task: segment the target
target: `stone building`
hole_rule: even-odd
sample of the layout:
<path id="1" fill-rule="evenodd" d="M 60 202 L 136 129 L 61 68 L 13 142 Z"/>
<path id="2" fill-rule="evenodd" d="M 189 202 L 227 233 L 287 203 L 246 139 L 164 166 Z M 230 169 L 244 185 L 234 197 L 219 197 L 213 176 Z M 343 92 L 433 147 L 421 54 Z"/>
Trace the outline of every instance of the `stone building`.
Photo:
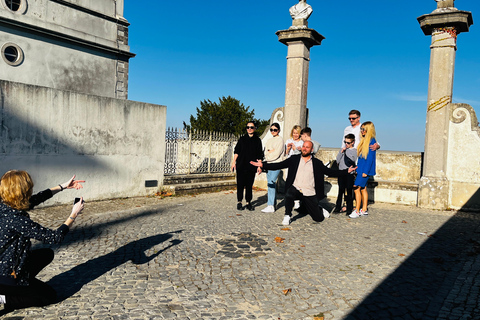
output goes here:
<path id="1" fill-rule="evenodd" d="M 157 141 L 165 141 L 166 119 L 166 107 L 128 100 L 128 61 L 133 56 L 128 45 L 128 22 L 123 17 L 123 0 L 0 0 L 0 123 L 0 175 L 11 169 L 27 170 L 35 182 L 35 192 L 54 186 L 76 174 L 78 179 L 87 180 L 85 188 L 76 193 L 61 193 L 47 204 L 71 203 L 73 196 L 83 196 L 88 201 L 101 199 L 144 195 L 156 192 L 162 183 L 165 157 L 165 145 Z"/>
<path id="2" fill-rule="evenodd" d="M 15 82 L 114 98 L 126 99 L 128 91 L 128 61 L 133 56 L 128 45 L 128 22 L 123 16 L 123 0 L 0 0 L 0 45 L 2 58 L 0 62 L 0 79 Z"/>

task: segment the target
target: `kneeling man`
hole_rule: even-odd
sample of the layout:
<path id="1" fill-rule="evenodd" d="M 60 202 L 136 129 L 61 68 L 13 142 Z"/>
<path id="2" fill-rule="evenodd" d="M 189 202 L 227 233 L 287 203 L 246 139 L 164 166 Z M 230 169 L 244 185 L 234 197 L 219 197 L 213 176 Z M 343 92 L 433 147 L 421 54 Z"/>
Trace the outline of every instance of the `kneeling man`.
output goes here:
<path id="1" fill-rule="evenodd" d="M 253 166 L 261 167 L 267 170 L 275 170 L 288 168 L 288 173 L 285 186 L 285 215 L 282 224 L 289 225 L 291 221 L 292 211 L 294 204 L 294 200 L 301 200 L 304 207 L 314 221 L 319 222 L 324 220 L 323 210 L 319 205 L 319 201 L 325 198 L 324 189 L 324 175 L 337 177 L 346 175 L 356 169 L 353 166 L 346 170 L 334 170 L 327 167 L 319 160 L 312 156 L 313 143 L 310 141 L 304 141 L 300 155 L 293 155 L 284 161 L 277 163 L 264 163 L 260 160 L 250 162 Z"/>

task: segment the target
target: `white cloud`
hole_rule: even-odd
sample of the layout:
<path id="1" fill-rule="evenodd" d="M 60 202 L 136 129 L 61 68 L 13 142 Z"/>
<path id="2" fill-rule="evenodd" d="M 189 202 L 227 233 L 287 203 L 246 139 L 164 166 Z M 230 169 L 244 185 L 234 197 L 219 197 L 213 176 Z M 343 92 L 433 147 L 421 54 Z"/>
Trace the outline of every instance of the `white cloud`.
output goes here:
<path id="1" fill-rule="evenodd" d="M 407 101 L 426 102 L 427 100 L 427 96 L 424 94 L 419 95 L 409 94 L 398 94 L 394 96 L 400 100 Z"/>

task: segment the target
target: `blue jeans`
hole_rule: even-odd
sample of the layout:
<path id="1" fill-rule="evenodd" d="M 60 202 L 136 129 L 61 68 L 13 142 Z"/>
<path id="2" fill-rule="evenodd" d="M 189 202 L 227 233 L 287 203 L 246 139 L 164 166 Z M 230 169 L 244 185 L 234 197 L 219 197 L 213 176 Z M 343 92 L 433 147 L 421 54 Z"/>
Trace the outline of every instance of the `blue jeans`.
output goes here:
<path id="1" fill-rule="evenodd" d="M 267 204 L 270 205 L 275 206 L 276 202 L 276 182 L 281 170 L 269 170 L 267 173 L 267 177 L 268 195 L 268 199 Z"/>

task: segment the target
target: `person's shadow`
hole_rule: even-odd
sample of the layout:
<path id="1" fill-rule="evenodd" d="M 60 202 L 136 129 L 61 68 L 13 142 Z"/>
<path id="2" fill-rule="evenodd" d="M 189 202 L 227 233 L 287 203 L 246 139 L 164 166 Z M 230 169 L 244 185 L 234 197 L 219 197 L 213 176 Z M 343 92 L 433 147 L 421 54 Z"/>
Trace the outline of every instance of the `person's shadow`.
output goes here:
<path id="1" fill-rule="evenodd" d="M 96 279 L 107 272 L 128 261 L 132 261 L 135 264 L 143 264 L 150 261 L 168 249 L 183 242 L 177 239 L 171 240 L 171 244 L 149 256 L 145 256 L 145 251 L 173 237 L 173 234 L 182 232 L 182 230 L 171 232 L 148 237 L 131 242 L 119 248 L 112 252 L 88 261 L 60 274 L 55 276 L 47 282 L 51 286 L 57 290 L 58 296 L 58 303 L 72 296 L 76 293 L 86 284 Z"/>

